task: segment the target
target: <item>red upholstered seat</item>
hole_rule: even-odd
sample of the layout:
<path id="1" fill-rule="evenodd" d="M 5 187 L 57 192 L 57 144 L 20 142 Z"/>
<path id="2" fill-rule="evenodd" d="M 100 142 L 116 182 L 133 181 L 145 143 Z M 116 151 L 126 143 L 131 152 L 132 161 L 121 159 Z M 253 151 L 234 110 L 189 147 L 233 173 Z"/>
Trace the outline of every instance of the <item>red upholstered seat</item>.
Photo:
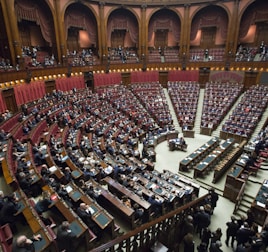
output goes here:
<path id="1" fill-rule="evenodd" d="M 1 247 L 3 252 L 10 252 L 12 251 L 12 247 L 13 235 L 10 227 L 9 224 L 6 224 L 0 227 L 0 237 Z"/>

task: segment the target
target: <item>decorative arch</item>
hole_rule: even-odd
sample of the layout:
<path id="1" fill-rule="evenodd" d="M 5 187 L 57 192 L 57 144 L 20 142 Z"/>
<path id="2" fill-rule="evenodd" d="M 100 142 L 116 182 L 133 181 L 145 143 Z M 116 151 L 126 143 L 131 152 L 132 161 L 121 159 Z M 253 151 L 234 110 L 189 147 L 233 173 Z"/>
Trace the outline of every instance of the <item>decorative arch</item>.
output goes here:
<path id="1" fill-rule="evenodd" d="M 210 5 L 197 10 L 197 11 L 192 18 L 191 24 L 191 28 L 190 39 L 192 42 L 196 37 L 198 30 L 205 28 L 212 27 L 216 27 L 217 30 L 221 38 L 224 40 L 226 39 L 228 30 L 229 16 L 227 11 L 221 6 L 214 5 Z"/>
<path id="2" fill-rule="evenodd" d="M 181 20 L 179 15 L 174 11 L 170 9 L 158 9 L 160 10 L 155 11 L 151 16 L 148 23 L 148 41 L 151 41 L 153 34 L 156 30 L 160 30 L 162 29 L 167 30 L 173 34 L 174 39 L 178 44 L 180 40 L 181 28 Z"/>
<path id="3" fill-rule="evenodd" d="M 55 40 L 55 38 L 54 25 L 52 12 L 50 7 L 45 1 L 39 2 L 41 1 L 25 0 L 16 0 L 15 3 L 15 11 L 17 18 L 18 22 L 21 22 L 23 20 L 34 22 L 40 27 L 41 32 L 44 39 L 51 47 Z"/>
<path id="4" fill-rule="evenodd" d="M 67 40 L 68 33 L 68 29 L 72 27 L 82 30 L 86 31 L 88 34 L 92 43 L 93 44 L 97 45 L 98 36 L 97 31 L 97 23 L 96 18 L 94 14 L 89 8 L 84 5 L 80 3 L 72 3 L 66 7 L 64 14 L 64 22 L 66 34 L 66 38 Z"/>
<path id="5" fill-rule="evenodd" d="M 109 45 L 111 44 L 111 40 L 112 32 L 115 30 L 126 30 L 128 33 L 132 42 L 137 45 L 139 41 L 139 31 L 138 20 L 135 14 L 132 13 L 129 9 L 121 8 L 120 9 L 116 9 L 111 12 L 108 18 L 107 23 L 107 44 Z"/>
<path id="6" fill-rule="evenodd" d="M 268 20 L 268 2 L 266 1 L 262 1 L 258 0 L 248 5 L 247 7 L 241 15 L 238 40 L 242 41 L 247 35 L 252 26 L 258 27 L 262 23 L 266 23 Z M 255 40 L 259 38 L 255 38 L 256 28 L 252 30 L 252 39 L 254 39 L 256 43 L 257 41 Z M 264 34 L 266 29 L 263 29 Z M 268 34 L 267 32 L 267 36 L 268 38 Z"/>

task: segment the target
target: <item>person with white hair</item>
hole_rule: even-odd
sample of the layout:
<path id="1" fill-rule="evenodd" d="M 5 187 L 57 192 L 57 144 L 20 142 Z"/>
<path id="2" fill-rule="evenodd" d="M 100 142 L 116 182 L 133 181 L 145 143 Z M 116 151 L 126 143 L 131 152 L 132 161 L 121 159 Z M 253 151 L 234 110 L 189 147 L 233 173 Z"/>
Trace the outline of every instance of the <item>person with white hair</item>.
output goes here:
<path id="1" fill-rule="evenodd" d="M 33 235 L 33 237 L 28 239 L 26 235 L 19 235 L 15 240 L 12 246 L 12 252 L 31 252 L 35 251 L 34 242 L 37 241 L 41 240 L 42 238 L 40 234 L 36 235 Z"/>
<path id="2" fill-rule="evenodd" d="M 5 201 L 4 196 L 4 192 L 0 190 L 0 210 L 1 210 L 4 204 L 4 199 Z"/>

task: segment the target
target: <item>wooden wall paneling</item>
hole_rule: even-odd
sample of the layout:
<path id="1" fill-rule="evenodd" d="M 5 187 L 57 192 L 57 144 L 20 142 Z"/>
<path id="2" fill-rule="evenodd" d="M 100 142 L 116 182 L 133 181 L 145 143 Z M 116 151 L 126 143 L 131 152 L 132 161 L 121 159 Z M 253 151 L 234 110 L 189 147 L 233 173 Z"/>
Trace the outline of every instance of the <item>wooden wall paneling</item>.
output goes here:
<path id="1" fill-rule="evenodd" d="M 52 93 L 52 91 L 56 89 L 55 80 L 47 80 L 49 81 L 45 81 L 45 85 L 46 93 Z"/>
<path id="2" fill-rule="evenodd" d="M 13 88 L 8 88 L 10 89 L 6 89 L 2 91 L 2 95 L 5 102 L 8 110 L 12 111 L 14 113 L 18 112 L 18 108 L 15 97 L 14 90 Z"/>
<path id="3" fill-rule="evenodd" d="M 159 74 L 159 84 L 160 82 L 165 89 L 167 87 L 168 75 L 168 71 L 160 71 Z"/>
<path id="4" fill-rule="evenodd" d="M 245 72 L 244 83 L 244 88 L 247 89 L 254 85 L 256 85 L 257 82 L 258 72 L 254 71 L 247 71 Z"/>

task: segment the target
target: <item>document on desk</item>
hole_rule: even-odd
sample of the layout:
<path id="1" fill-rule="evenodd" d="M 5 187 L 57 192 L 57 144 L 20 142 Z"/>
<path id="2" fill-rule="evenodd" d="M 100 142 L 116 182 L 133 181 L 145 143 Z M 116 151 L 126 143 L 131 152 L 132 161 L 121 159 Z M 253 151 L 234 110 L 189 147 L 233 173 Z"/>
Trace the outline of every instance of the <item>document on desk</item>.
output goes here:
<path id="1" fill-rule="evenodd" d="M 261 207 L 264 208 L 265 208 L 265 204 L 258 201 L 257 200 L 256 204 Z"/>
<path id="2" fill-rule="evenodd" d="M 92 216 L 95 212 L 95 211 L 92 207 L 88 207 L 88 210 L 91 214 Z"/>
<path id="3" fill-rule="evenodd" d="M 65 189 L 67 192 L 68 193 L 69 193 L 74 189 L 69 185 L 65 187 Z"/>
<path id="4" fill-rule="evenodd" d="M 56 166 L 53 166 L 49 168 L 49 171 L 53 173 L 54 172 L 58 169 L 57 168 Z"/>

